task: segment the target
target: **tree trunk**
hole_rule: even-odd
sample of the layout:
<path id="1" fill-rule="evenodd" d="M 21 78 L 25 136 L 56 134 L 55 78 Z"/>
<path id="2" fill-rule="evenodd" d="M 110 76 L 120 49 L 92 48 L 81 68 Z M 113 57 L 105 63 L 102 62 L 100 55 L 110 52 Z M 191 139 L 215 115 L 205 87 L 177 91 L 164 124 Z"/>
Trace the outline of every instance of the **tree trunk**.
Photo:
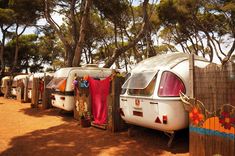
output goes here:
<path id="1" fill-rule="evenodd" d="M 74 49 L 72 48 L 67 47 L 66 49 L 67 57 L 65 61 L 65 66 L 68 67 L 72 67 L 72 65 L 74 54 Z"/>
<path id="2" fill-rule="evenodd" d="M 44 0 L 45 7 L 44 14 L 45 17 L 47 22 L 49 23 L 52 28 L 56 33 L 58 36 L 60 40 L 63 44 L 66 53 L 65 62 L 65 66 L 67 67 L 71 67 L 74 55 L 74 51 L 77 44 L 77 41 L 68 42 L 64 35 L 62 30 L 56 22 L 51 18 L 50 11 L 49 0 Z M 77 38 L 76 36 L 77 36 L 76 28 L 73 28 L 76 26 L 75 15 L 75 10 L 72 9 L 75 9 L 75 5 L 76 1 L 74 0 L 72 0 L 71 7 L 70 6 L 71 21 L 73 34 L 73 40 Z"/>
<path id="3" fill-rule="evenodd" d="M 5 43 L 7 29 L 10 28 L 11 25 L 7 26 L 4 30 L 3 25 L 1 25 L 2 39 L 0 47 L 0 56 L 1 70 L 0 72 L 2 73 L 0 73 L 2 76 L 5 70 L 5 62 L 4 57 Z"/>
<path id="4" fill-rule="evenodd" d="M 0 52 L 0 56 L 1 68 L 1 72 L 0 70 L 2 76 L 5 70 L 5 62 L 3 57 L 4 53 L 4 43 L 1 43 L 1 46 L 0 49 L 1 47 Z M 3 33 L 3 37 L 4 39 L 4 35 Z"/>
<path id="5" fill-rule="evenodd" d="M 73 45 L 77 45 L 78 37 L 77 25 L 76 18 L 76 14 L 75 10 L 76 11 L 75 7 L 76 3 L 76 0 L 72 0 L 71 3 L 70 9 L 71 23 L 72 27 L 72 31 L 73 43 L 74 41 Z M 76 48 L 74 47 L 73 47 L 74 49 Z"/>
<path id="6" fill-rule="evenodd" d="M 16 72 L 17 63 L 19 51 L 18 39 L 19 39 L 18 35 L 16 35 L 16 39 L 15 50 L 14 61 L 13 62 L 12 73 Z"/>
<path id="7" fill-rule="evenodd" d="M 89 15 L 91 4 L 92 1 L 90 0 L 86 0 L 84 13 L 83 13 L 80 27 L 80 31 L 78 43 L 76 47 L 74 56 L 73 61 L 73 66 L 80 66 L 81 59 L 81 55 L 84 44 L 85 37 L 86 33 L 86 29 L 89 16 Z"/>
<path id="8" fill-rule="evenodd" d="M 27 25 L 23 28 L 22 32 L 18 34 L 18 30 L 19 26 L 17 23 L 15 34 L 16 33 L 15 35 L 16 39 L 15 49 L 15 53 L 14 58 L 13 65 L 11 73 L 17 72 L 16 71 L 17 64 L 18 62 L 19 48 L 19 37 L 23 34 L 27 27 Z"/>
<path id="9" fill-rule="evenodd" d="M 147 49 L 148 53 L 147 57 L 149 58 L 155 56 L 156 54 L 154 50 L 151 37 L 151 33 L 149 31 L 146 36 L 148 37 L 146 37 L 147 39 L 146 38 L 147 44 Z"/>

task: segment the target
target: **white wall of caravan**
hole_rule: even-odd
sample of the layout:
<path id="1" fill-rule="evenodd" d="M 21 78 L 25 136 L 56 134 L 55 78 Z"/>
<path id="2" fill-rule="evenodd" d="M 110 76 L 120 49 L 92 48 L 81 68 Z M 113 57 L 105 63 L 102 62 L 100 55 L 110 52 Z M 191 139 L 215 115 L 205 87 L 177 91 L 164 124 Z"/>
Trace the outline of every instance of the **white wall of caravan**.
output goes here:
<path id="1" fill-rule="evenodd" d="M 4 95 L 5 93 L 8 79 L 9 80 L 10 80 L 10 76 L 6 76 L 2 78 L 1 81 L 1 91 Z"/>
<path id="2" fill-rule="evenodd" d="M 22 80 L 22 81 L 25 86 L 26 82 L 26 77 L 30 76 L 28 75 L 18 75 L 13 78 L 13 83 L 19 81 L 17 80 Z M 11 93 L 14 97 L 15 95 L 16 97 L 17 91 L 15 87 L 12 87 L 11 92 Z"/>
<path id="3" fill-rule="evenodd" d="M 64 110 L 71 111 L 74 109 L 74 103 L 73 105 L 74 101 L 74 96 L 68 96 L 56 94 L 53 94 L 51 95 L 55 97 L 55 100 L 52 100 L 52 105 L 56 107 Z M 64 97 L 64 100 L 61 99 L 61 97 Z"/>
<path id="4" fill-rule="evenodd" d="M 55 74 L 53 73 L 45 72 L 47 73 L 35 73 L 30 75 L 29 78 L 29 83 L 31 83 L 32 85 L 33 78 L 44 78 L 44 76 L 52 76 Z M 32 95 L 32 88 L 29 88 L 28 91 L 28 98 L 31 99 Z"/>
<path id="5" fill-rule="evenodd" d="M 121 97 L 121 99 L 124 98 L 128 100 L 122 104 L 121 108 L 123 108 L 123 111 L 125 115 L 124 119 L 127 123 L 141 126 L 159 130 L 166 131 L 178 130 L 186 127 L 188 123 L 188 113 L 185 112 L 182 105 L 180 101 L 170 100 L 163 100 L 165 99 L 159 100 L 153 99 L 149 99 L 138 97 L 139 100 L 142 100 L 142 102 L 145 106 L 141 107 L 141 108 L 143 112 L 143 117 L 135 116 L 133 115 L 133 111 L 135 111 L 135 109 L 130 109 L 131 106 L 131 108 L 135 108 L 135 102 L 133 97 Z M 168 122 L 167 124 L 163 124 L 155 123 L 156 118 L 159 117 L 162 122 L 162 116 L 164 115 L 166 114 L 168 118 Z M 149 104 L 150 101 L 159 103 L 157 105 L 153 105 Z"/>

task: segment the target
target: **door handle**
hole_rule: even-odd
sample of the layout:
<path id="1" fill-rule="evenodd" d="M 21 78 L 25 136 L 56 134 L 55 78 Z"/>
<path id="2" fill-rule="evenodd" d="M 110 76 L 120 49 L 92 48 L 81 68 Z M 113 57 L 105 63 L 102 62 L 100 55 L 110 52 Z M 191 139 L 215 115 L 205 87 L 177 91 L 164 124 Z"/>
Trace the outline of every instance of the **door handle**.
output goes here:
<path id="1" fill-rule="evenodd" d="M 121 99 L 121 101 L 127 101 L 127 99 Z"/>
<path id="2" fill-rule="evenodd" d="M 150 104 L 158 104 L 158 102 L 150 102 Z"/>

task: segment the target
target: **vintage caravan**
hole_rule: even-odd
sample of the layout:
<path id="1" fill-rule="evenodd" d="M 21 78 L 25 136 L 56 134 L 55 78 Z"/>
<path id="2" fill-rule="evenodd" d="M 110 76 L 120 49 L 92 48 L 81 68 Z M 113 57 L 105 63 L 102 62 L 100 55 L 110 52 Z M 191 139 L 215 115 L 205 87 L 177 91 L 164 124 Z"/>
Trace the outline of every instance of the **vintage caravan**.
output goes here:
<path id="1" fill-rule="evenodd" d="M 6 90 L 7 83 L 10 79 L 10 76 L 6 76 L 2 78 L 1 81 L 1 93 L 4 94 L 5 94 Z"/>
<path id="2" fill-rule="evenodd" d="M 162 131 L 163 131 L 170 137 L 170 141 L 168 143 L 169 147 L 174 136 L 174 132 L 181 129 L 188 127 L 188 114 L 185 110 L 183 104 L 181 103 L 179 93 L 182 92 L 188 95 L 189 93 L 189 55 L 182 53 L 173 53 L 171 54 L 165 54 L 149 58 L 137 64 L 129 74 L 127 79 L 122 87 L 123 91 L 122 95 L 120 97 L 120 112 L 121 116 L 127 123 L 141 126 Z M 195 66 L 201 67 L 205 67 L 208 63 L 205 59 L 197 56 L 195 56 Z"/>
<path id="3" fill-rule="evenodd" d="M 80 77 L 81 78 L 85 76 L 89 76 L 101 79 L 107 77 L 112 74 L 112 70 L 107 68 L 100 68 L 96 66 L 92 65 L 88 65 L 84 67 L 78 67 L 62 68 L 55 72 L 54 77 L 47 86 L 47 88 L 52 88 L 52 96 L 51 94 L 52 105 L 55 107 L 60 108 L 67 111 L 73 111 L 75 105 L 74 96 L 74 91 L 73 82 L 76 77 Z"/>
<path id="4" fill-rule="evenodd" d="M 44 85 L 44 78 L 45 76 L 49 76 L 53 77 L 54 73 L 44 72 L 46 73 L 36 73 L 32 74 L 29 76 L 28 89 L 28 98 L 31 99 L 32 95 L 33 79 L 34 78 L 39 78 L 40 80 L 40 85 Z M 43 87 L 41 86 L 39 88 L 40 90 L 39 95 L 39 99 L 43 98 L 42 97 L 42 91 Z"/>
<path id="5" fill-rule="evenodd" d="M 16 96 L 17 94 L 17 87 L 24 87 L 26 83 L 26 77 L 30 76 L 26 74 L 22 74 L 24 75 L 18 75 L 13 78 L 12 86 L 11 91 L 12 96 Z"/>

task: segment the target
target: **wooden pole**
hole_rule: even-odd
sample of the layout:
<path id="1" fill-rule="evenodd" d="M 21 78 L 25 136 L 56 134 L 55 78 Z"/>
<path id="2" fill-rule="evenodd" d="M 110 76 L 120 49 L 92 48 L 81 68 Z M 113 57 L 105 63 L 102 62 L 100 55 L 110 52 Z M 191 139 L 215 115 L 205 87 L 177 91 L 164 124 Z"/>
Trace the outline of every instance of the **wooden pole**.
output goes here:
<path id="1" fill-rule="evenodd" d="M 9 79 L 6 83 L 5 94 L 4 93 L 4 98 L 8 98 L 9 94 L 9 89 L 10 85 L 9 87 L 10 83 L 10 81 Z"/>
<path id="2" fill-rule="evenodd" d="M 114 111 L 115 107 L 114 109 L 115 95 L 114 97 L 115 89 L 115 76 L 114 76 L 111 82 L 110 87 L 111 92 L 110 93 L 107 98 L 108 112 L 107 120 L 108 126 L 107 125 L 108 130 L 111 130 L 109 131 L 113 132 L 115 131 L 114 127 L 115 129 L 115 124 L 114 126 L 115 120 Z"/>
<path id="3" fill-rule="evenodd" d="M 194 83 L 195 85 L 194 80 L 195 73 L 194 60 L 194 54 L 190 54 L 189 59 L 189 77 L 190 91 L 190 97 L 193 98 L 195 97 L 195 90 Z"/>
<path id="4" fill-rule="evenodd" d="M 22 98 L 22 87 L 21 86 L 17 86 L 16 89 L 16 100 L 21 102 Z"/>
<path id="5" fill-rule="evenodd" d="M 39 78 L 33 78 L 32 94 L 31 105 L 33 107 L 38 107 L 39 101 Z"/>
<path id="6" fill-rule="evenodd" d="M 51 104 L 51 97 L 50 99 L 51 93 L 51 89 L 46 88 L 47 84 L 51 81 L 52 77 L 48 76 L 45 75 L 44 78 L 44 88 L 42 98 L 42 108 L 44 109 L 48 109 L 52 107 Z"/>
<path id="7" fill-rule="evenodd" d="M 121 87 L 124 82 L 124 78 L 123 77 L 119 77 L 115 75 L 113 78 L 111 86 L 111 92 L 109 96 L 108 111 L 108 129 L 112 132 L 117 132 L 122 130 L 126 128 L 126 124 L 125 123 L 122 119 L 119 112 L 120 105 L 120 101 Z"/>
<path id="8" fill-rule="evenodd" d="M 189 79 L 190 91 L 190 95 L 188 95 L 192 98 L 195 98 L 195 94 L 194 79 L 195 70 L 194 67 L 194 54 L 190 54 L 189 59 Z M 190 154 L 193 153 L 195 146 L 194 142 L 196 141 L 194 140 L 199 138 L 193 134 L 195 133 L 190 132 L 189 135 L 189 148 Z"/>
<path id="9" fill-rule="evenodd" d="M 29 102 L 28 93 L 28 87 L 29 79 L 30 78 L 26 77 L 24 89 L 24 97 L 23 102 Z"/>
<path id="10" fill-rule="evenodd" d="M 6 90 L 4 96 L 4 98 L 8 98 L 11 97 L 11 91 L 13 80 L 13 75 L 12 77 L 11 75 L 9 80 L 7 80 Z"/>

